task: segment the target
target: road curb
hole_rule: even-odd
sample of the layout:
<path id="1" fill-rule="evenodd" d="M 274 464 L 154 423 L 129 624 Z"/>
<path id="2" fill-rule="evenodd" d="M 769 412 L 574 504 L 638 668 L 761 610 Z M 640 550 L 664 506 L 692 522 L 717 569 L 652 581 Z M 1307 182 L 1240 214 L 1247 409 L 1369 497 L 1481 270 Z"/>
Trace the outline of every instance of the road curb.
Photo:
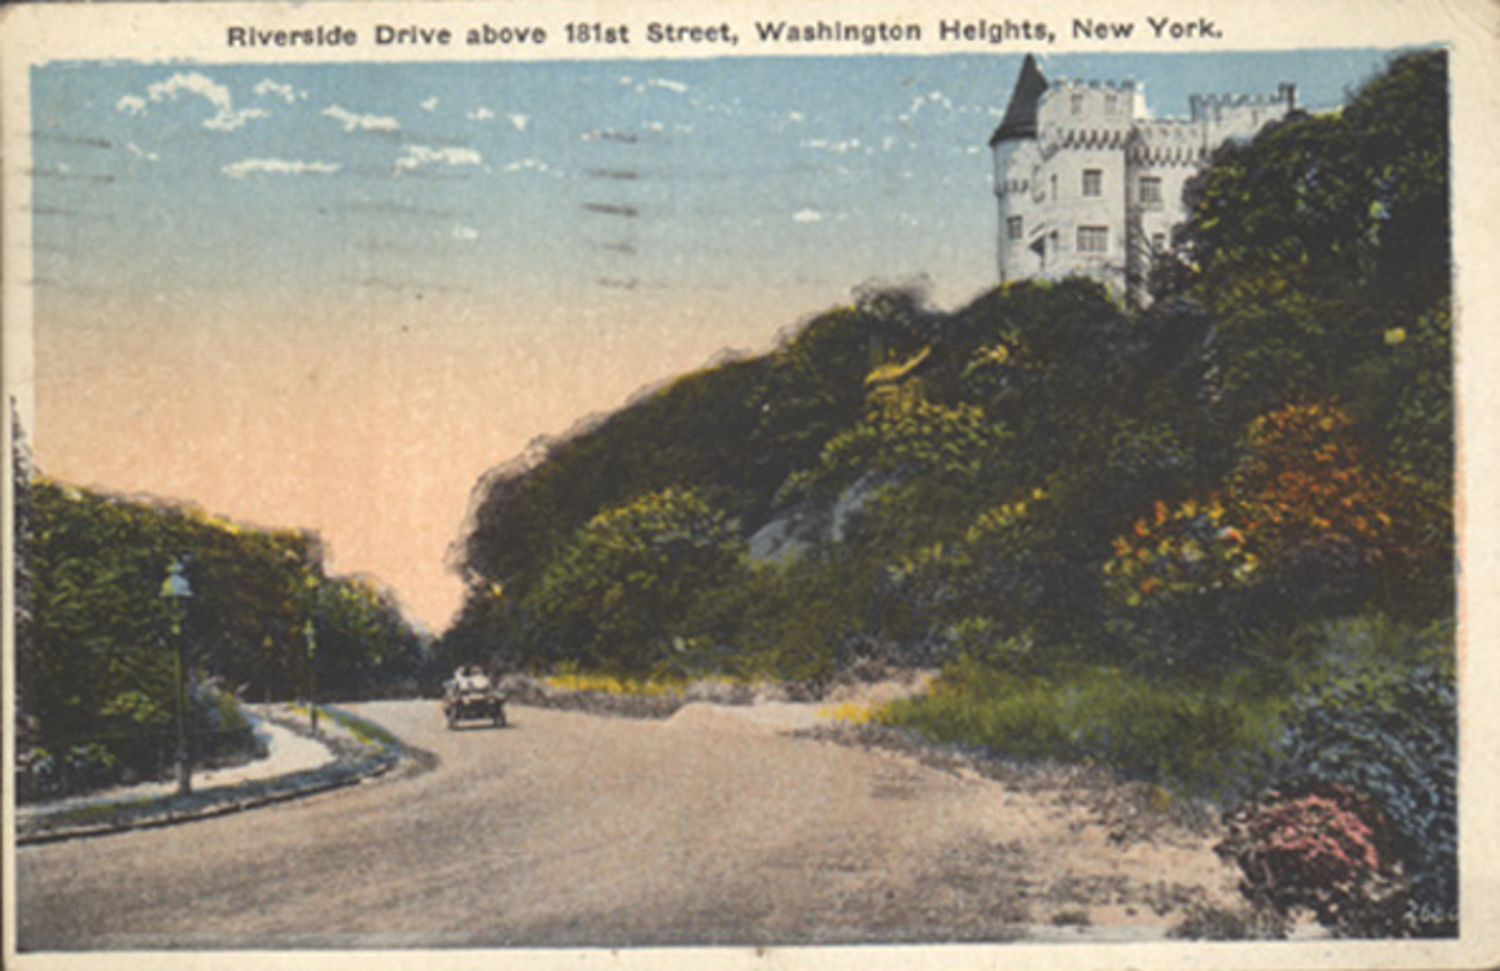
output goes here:
<path id="1" fill-rule="evenodd" d="M 325 706 L 321 710 L 356 739 L 360 749 L 350 751 L 350 743 L 329 746 L 338 755 L 337 762 L 319 768 L 195 792 L 185 797 L 175 795 L 120 802 L 82 809 L 62 809 L 52 813 L 44 812 L 16 823 L 16 845 L 35 845 L 168 826 L 233 814 L 351 786 L 387 774 L 407 753 L 401 742 L 368 722 L 336 708 Z M 81 815 L 91 817 L 86 821 L 77 819 Z"/>

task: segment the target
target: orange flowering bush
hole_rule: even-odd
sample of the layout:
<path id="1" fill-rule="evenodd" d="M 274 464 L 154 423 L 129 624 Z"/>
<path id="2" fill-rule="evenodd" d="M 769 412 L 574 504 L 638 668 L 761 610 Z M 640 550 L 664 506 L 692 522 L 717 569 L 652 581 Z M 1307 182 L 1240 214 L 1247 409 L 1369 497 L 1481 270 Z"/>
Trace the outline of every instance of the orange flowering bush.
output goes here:
<path id="1" fill-rule="evenodd" d="M 1402 539 L 1391 512 L 1401 506 L 1399 482 L 1366 459 L 1352 439 L 1350 418 L 1338 408 L 1314 403 L 1293 404 L 1255 419 L 1247 436 L 1247 457 L 1230 479 L 1229 490 L 1237 519 L 1255 547 L 1270 557 L 1280 557 L 1295 549 L 1334 535 L 1354 544 L 1368 563 L 1401 551 Z"/>
<path id="2" fill-rule="evenodd" d="M 1365 458 L 1352 439 L 1350 418 L 1337 408 L 1310 402 L 1288 406 L 1255 419 L 1246 436 L 1245 457 L 1221 491 L 1171 507 L 1160 502 L 1113 543 L 1112 555 L 1103 567 L 1118 601 L 1134 608 L 1150 600 L 1252 586 L 1313 560 L 1318 569 L 1373 566 L 1410 552 L 1408 529 L 1396 519 L 1410 503 L 1399 481 Z"/>
<path id="3" fill-rule="evenodd" d="M 1303 401 L 1268 413 L 1252 421 L 1243 440 L 1241 461 L 1218 490 L 1171 505 L 1160 501 L 1116 538 L 1103 568 L 1112 629 L 1135 650 L 1170 665 L 1219 657 L 1291 621 L 1353 613 L 1378 600 L 1383 611 L 1425 617 L 1452 587 L 1451 527 L 1445 509 L 1363 452 L 1355 438 L 1351 420 L 1339 407 Z"/>

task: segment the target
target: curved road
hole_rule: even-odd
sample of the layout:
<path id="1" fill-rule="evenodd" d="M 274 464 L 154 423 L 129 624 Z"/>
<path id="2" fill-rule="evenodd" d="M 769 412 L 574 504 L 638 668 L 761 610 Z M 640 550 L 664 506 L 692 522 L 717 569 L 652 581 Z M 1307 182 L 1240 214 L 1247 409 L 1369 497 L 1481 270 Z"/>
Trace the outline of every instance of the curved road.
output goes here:
<path id="1" fill-rule="evenodd" d="M 352 707 L 432 756 L 378 781 L 242 814 L 171 827 L 18 849 L 18 943 L 22 951 L 139 948 L 395 947 L 532 945 L 773 944 L 867 941 L 999 940 L 1074 935 L 1084 926 L 1114 936 L 1159 936 L 1190 898 L 1232 903 L 1232 875 L 1213 858 L 1207 838 L 1166 830 L 1150 842 L 1118 842 L 1092 813 L 1059 788 L 1009 789 L 993 781 L 924 767 L 907 757 L 780 735 L 739 710 L 691 706 L 663 723 L 525 708 L 512 708 L 512 728 L 445 731 L 435 702 L 385 702 Z"/>

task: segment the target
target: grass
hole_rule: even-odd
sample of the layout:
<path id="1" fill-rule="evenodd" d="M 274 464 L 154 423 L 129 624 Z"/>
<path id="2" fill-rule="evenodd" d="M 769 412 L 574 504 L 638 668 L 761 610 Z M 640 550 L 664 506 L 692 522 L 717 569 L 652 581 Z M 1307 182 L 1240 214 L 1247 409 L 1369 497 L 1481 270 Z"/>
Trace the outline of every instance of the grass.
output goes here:
<path id="1" fill-rule="evenodd" d="M 380 726 L 336 708 L 322 706 L 321 710 L 360 741 L 387 750 L 398 750 L 403 746 L 398 738 Z"/>
<path id="2" fill-rule="evenodd" d="M 880 722 L 914 729 L 938 741 L 978 744 L 1018 760 L 1105 765 L 1125 775 L 1153 783 L 1185 795 L 1219 797 L 1236 795 L 1256 763 L 1280 738 L 1285 701 L 1256 693 L 1231 679 L 1212 684 L 1150 680 L 1108 668 L 1083 668 L 1048 678 L 1017 675 L 962 662 L 946 673 L 927 695 L 898 701 L 875 713 Z"/>
<path id="3" fill-rule="evenodd" d="M 326 705 L 317 705 L 322 717 L 326 717 L 350 733 L 357 741 L 383 749 L 399 749 L 403 746 L 400 740 L 383 728 L 343 710 Z M 289 711 L 301 717 L 308 717 L 310 713 L 309 705 L 292 703 L 286 706 Z"/>
<path id="4" fill-rule="evenodd" d="M 99 822 L 106 822 L 121 814 L 140 810 L 148 807 L 159 801 L 159 797 L 145 797 L 137 796 L 106 802 L 76 807 L 52 814 L 52 820 L 59 823 L 81 825 Z"/>

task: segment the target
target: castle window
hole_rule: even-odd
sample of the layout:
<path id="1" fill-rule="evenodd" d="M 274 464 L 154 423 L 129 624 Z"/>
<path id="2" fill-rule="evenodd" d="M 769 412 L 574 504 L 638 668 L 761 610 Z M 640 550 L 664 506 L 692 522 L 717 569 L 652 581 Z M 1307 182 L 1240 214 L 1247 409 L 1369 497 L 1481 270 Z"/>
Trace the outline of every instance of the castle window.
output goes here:
<path id="1" fill-rule="evenodd" d="M 1096 169 L 1086 169 L 1083 171 L 1082 194 L 1086 197 L 1098 197 L 1102 195 L 1102 170 Z"/>
<path id="2" fill-rule="evenodd" d="M 1139 196 L 1142 204 L 1160 204 L 1162 200 L 1162 188 L 1161 179 L 1157 177 L 1141 177 L 1139 185 Z"/>
<path id="3" fill-rule="evenodd" d="M 1111 94 L 1106 97 L 1105 107 L 1106 113 L 1112 115 L 1118 113 L 1118 95 Z"/>
<path id="4" fill-rule="evenodd" d="M 1166 234 L 1160 232 L 1152 234 L 1151 241 L 1152 251 L 1159 253 L 1164 253 L 1167 248 L 1167 241 Z"/>
<path id="5" fill-rule="evenodd" d="M 1058 198 L 1058 179 L 1056 174 L 1052 174 L 1050 177 L 1050 189 L 1051 199 L 1055 202 Z"/>
<path id="6" fill-rule="evenodd" d="M 1023 217 L 1019 216 L 1012 216 L 1007 218 L 1007 238 L 1012 241 L 1023 239 Z"/>
<path id="7" fill-rule="evenodd" d="M 1071 97 L 1071 114 L 1078 115 L 1082 113 L 1084 97 L 1081 93 L 1074 93 Z"/>
<path id="8" fill-rule="evenodd" d="M 1077 252 L 1082 253 L 1106 253 L 1108 249 L 1108 228 L 1101 226 L 1079 226 L 1077 233 Z"/>

